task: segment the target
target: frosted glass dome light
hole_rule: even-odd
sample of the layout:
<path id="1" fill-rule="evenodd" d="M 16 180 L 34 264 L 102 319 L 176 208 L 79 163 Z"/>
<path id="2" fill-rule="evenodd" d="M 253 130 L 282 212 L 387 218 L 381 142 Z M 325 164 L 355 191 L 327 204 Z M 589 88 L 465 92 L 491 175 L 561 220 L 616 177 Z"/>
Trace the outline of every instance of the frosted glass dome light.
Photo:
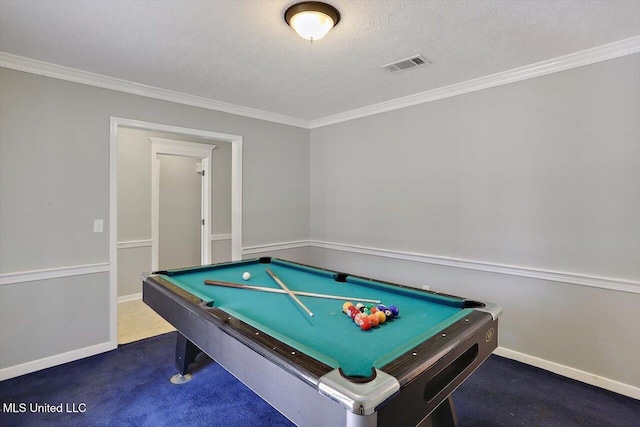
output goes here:
<path id="1" fill-rule="evenodd" d="M 309 1 L 295 4 L 288 8 L 285 14 L 285 21 L 303 38 L 312 42 L 320 39 L 326 35 L 340 20 L 340 14 L 333 6 L 320 2 Z"/>

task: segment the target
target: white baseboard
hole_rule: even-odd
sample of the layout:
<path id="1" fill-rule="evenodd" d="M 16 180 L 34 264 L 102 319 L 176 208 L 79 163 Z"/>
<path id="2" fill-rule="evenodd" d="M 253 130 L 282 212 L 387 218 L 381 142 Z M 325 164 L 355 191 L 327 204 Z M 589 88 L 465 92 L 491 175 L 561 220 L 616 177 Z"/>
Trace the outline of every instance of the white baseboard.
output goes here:
<path id="1" fill-rule="evenodd" d="M 115 348 L 109 341 L 99 344 L 63 353 L 32 361 L 11 367 L 0 369 L 0 381 L 2 381 L 41 370 L 77 360 L 112 350 Z"/>
<path id="2" fill-rule="evenodd" d="M 502 347 L 498 347 L 494 352 L 494 354 L 552 372 L 559 375 L 601 388 L 620 394 L 636 399 L 640 400 L 640 388 L 610 379 L 553 362 L 515 351 Z"/>
<path id="3" fill-rule="evenodd" d="M 142 299 L 142 293 L 135 293 L 137 294 L 132 294 L 118 297 L 117 299 L 117 303 L 121 303 L 133 301 Z"/>

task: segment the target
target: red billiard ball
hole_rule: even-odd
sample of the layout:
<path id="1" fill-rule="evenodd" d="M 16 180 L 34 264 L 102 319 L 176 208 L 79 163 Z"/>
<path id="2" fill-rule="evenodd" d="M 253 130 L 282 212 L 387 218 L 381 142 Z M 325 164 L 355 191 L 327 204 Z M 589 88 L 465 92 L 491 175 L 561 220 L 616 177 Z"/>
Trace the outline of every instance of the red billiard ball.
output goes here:
<path id="1" fill-rule="evenodd" d="M 347 309 L 347 314 L 352 320 L 358 314 L 360 314 L 360 311 L 354 306 L 349 306 Z"/>

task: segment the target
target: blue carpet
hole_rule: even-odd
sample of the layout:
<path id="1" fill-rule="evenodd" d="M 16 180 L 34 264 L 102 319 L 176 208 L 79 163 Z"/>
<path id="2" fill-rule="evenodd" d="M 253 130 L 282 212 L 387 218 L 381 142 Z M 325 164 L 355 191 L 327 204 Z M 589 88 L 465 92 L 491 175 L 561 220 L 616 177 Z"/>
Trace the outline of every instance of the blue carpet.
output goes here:
<path id="1" fill-rule="evenodd" d="M 121 346 L 111 352 L 0 382 L 0 426 L 173 426 L 178 425 L 201 426 L 291 426 L 291 423 L 223 369 L 202 354 L 193 366 L 194 379 L 188 384 L 172 385 L 168 379 L 175 373 L 174 360 L 175 332 Z M 493 355 L 453 394 L 461 427 L 504 426 L 640 426 L 640 405 L 638 401 L 577 382 L 516 362 Z M 30 403 L 70 406 L 79 409 L 80 404 L 86 404 L 86 413 L 30 413 Z M 7 413 L 7 404 L 27 404 L 26 413 Z"/>
<path id="2" fill-rule="evenodd" d="M 13 426 L 176 426 L 246 426 L 255 424 L 257 419 L 269 426 L 292 426 L 290 422 L 245 386 L 203 354 L 199 355 L 193 370 L 194 379 L 187 384 L 173 385 L 168 380 L 177 372 L 174 364 L 175 336 L 175 332 L 121 346 L 113 351 L 9 380 L 0 383 L 0 400 L 4 406 L 6 402 L 45 403 L 56 405 L 67 403 L 86 403 L 86 412 L 73 414 L 45 413 L 22 413 L 16 414 L 0 413 L 0 425 L 4 427 Z"/>
<path id="3" fill-rule="evenodd" d="M 471 375 L 453 395 L 456 410 L 460 427 L 490 427 L 513 426 L 567 427 L 571 426 L 590 427 L 640 427 L 640 401 L 560 376 L 544 370 L 498 356 L 493 355 Z"/>

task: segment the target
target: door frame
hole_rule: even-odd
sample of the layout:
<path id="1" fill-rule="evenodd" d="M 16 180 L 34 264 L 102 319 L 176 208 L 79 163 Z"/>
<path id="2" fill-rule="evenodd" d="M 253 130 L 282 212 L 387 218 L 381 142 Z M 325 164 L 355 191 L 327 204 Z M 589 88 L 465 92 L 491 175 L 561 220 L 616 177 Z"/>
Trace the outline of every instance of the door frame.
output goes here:
<path id="1" fill-rule="evenodd" d="M 231 233 L 232 237 L 231 252 L 231 257 L 233 261 L 242 259 L 242 166 L 243 136 L 189 128 L 111 116 L 110 121 L 110 177 L 109 186 L 110 190 L 109 229 L 109 269 L 110 343 L 111 350 L 117 348 L 117 233 L 118 229 L 117 222 L 117 142 L 118 128 L 123 127 L 144 130 L 166 132 L 186 136 L 228 142 L 232 144 L 231 221 Z"/>
<path id="2" fill-rule="evenodd" d="M 202 220 L 200 232 L 201 241 L 200 245 L 201 259 L 201 265 L 211 264 L 211 175 L 211 170 L 213 151 L 216 147 L 215 145 L 190 142 L 154 137 L 149 137 L 152 146 L 151 159 L 152 170 L 151 221 L 152 251 L 151 270 L 156 272 L 159 268 L 159 240 L 160 228 L 159 224 L 160 208 L 160 164 L 159 155 L 168 155 L 180 157 L 196 158 L 202 160 L 202 174 L 201 199 L 200 203 Z"/>

